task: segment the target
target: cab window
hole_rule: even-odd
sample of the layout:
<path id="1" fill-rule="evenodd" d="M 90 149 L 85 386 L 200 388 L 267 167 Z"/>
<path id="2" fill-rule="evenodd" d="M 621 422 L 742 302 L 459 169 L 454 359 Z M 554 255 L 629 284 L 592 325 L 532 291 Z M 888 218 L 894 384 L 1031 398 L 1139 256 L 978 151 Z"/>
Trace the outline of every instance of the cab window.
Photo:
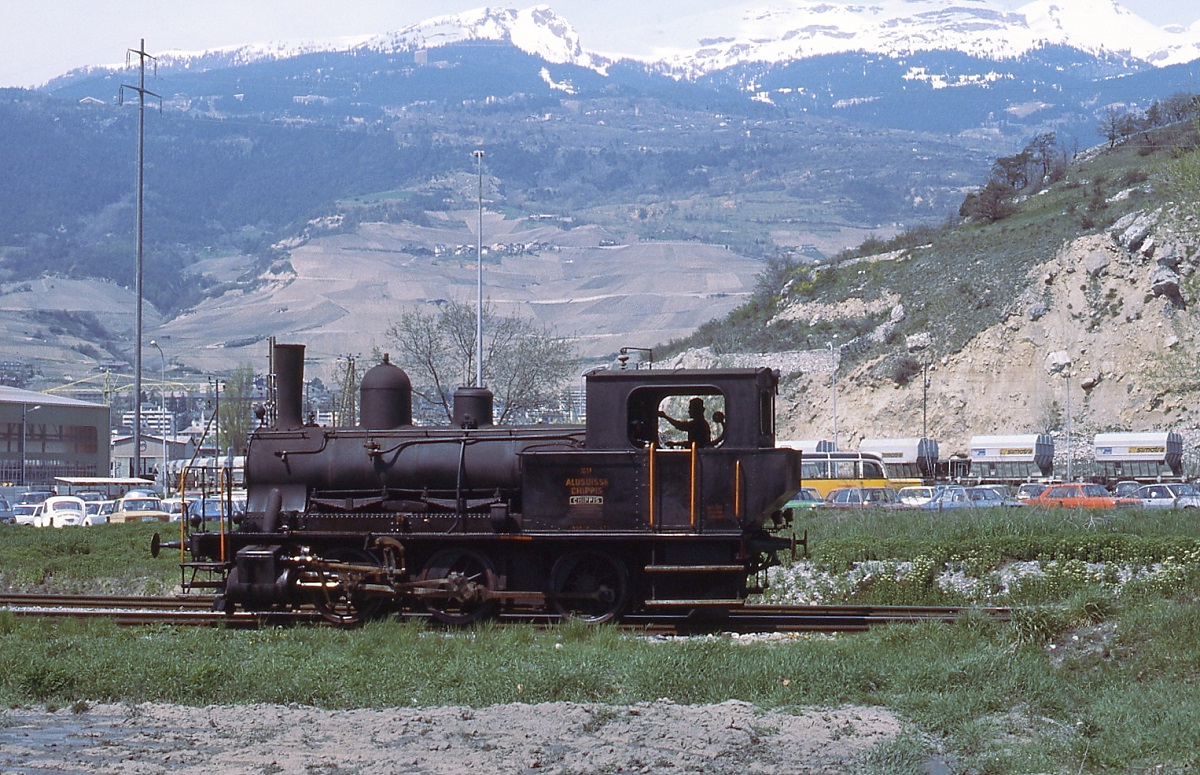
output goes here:
<path id="1" fill-rule="evenodd" d="M 686 387 L 667 392 L 657 389 L 634 390 L 630 396 L 628 410 L 628 434 L 631 445 L 643 447 L 653 443 L 663 448 L 688 449 L 694 443 L 701 448 L 721 446 L 726 436 L 726 403 L 724 395 L 710 388 Z"/>

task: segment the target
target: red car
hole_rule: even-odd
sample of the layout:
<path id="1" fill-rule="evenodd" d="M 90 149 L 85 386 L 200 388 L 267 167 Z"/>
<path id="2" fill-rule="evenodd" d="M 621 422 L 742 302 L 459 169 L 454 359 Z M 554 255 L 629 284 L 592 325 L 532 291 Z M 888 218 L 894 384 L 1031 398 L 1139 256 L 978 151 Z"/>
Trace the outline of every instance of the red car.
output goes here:
<path id="1" fill-rule="evenodd" d="M 1037 506 L 1079 508 L 1108 508 L 1139 507 L 1143 505 L 1140 499 L 1115 496 L 1100 484 L 1072 483 L 1050 485 L 1038 496 L 1022 501 L 1027 506 Z"/>

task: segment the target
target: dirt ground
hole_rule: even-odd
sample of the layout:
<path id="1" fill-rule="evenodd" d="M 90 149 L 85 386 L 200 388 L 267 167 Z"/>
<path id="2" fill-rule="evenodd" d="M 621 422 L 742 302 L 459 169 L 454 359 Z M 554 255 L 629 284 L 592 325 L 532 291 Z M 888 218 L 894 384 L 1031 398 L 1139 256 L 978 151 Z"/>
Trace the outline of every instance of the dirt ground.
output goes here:
<path id="1" fill-rule="evenodd" d="M 709 706 L 683 706 L 664 700 L 629 707 L 562 703 L 504 705 L 478 709 L 458 707 L 326 711 L 306 707 L 267 705 L 195 708 L 161 704 L 81 706 L 49 712 L 44 709 L 0 710 L 0 772 L 32 775 L 90 773 L 323 773 L 334 775 L 377 773 L 432 773 L 452 775 L 483 773 L 684 773 L 727 774 L 840 773 L 855 770 L 854 763 L 868 750 L 897 736 L 902 725 L 888 710 L 875 708 L 810 709 L 796 715 L 761 710 L 738 700 Z"/>

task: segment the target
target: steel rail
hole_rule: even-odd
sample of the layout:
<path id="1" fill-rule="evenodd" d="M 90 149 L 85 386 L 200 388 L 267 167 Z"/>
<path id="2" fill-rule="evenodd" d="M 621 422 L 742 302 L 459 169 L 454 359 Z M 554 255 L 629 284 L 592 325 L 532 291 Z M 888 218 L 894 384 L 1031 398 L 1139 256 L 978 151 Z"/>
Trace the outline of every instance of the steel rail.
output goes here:
<path id="1" fill-rule="evenodd" d="M 880 626 L 902 623 L 938 622 L 949 623 L 967 616 L 982 616 L 999 621 L 1009 621 L 1012 609 L 1002 607 L 827 605 L 795 606 L 769 605 L 713 605 L 697 600 L 695 606 L 667 612 L 644 612 L 626 615 L 619 621 L 623 630 L 655 635 L 680 635 L 723 632 L 732 633 L 816 633 L 861 632 Z M 121 596 L 0 593 L 0 609 L 19 616 L 29 616 L 112 619 L 124 626 L 159 624 L 198 626 L 252 627 L 325 621 L 319 613 L 311 608 L 270 612 L 238 611 L 231 613 L 213 610 L 214 596 Z M 502 612 L 497 619 L 504 624 L 545 627 L 561 622 L 559 615 L 530 610 Z M 401 618 L 430 619 L 426 612 L 410 611 L 395 614 Z"/>
<path id="2" fill-rule="evenodd" d="M 59 606 L 77 608 L 129 608 L 163 610 L 176 609 L 184 610 L 207 609 L 211 610 L 215 598 L 210 596 L 88 595 L 36 593 L 0 593 L 0 607 Z"/>

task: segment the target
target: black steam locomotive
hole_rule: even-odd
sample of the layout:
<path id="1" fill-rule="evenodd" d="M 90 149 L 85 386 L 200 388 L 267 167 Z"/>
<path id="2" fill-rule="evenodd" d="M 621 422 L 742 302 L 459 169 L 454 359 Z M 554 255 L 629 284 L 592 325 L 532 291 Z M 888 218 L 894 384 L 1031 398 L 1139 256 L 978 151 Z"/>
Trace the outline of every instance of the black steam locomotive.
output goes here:
<path id="1" fill-rule="evenodd" d="M 533 611 L 593 621 L 610 621 L 632 611 L 736 607 L 795 541 L 776 536 L 789 520 L 780 510 L 800 480 L 800 453 L 775 447 L 774 402 L 779 375 L 767 369 L 599 371 L 586 376 L 586 425 L 494 426 L 492 394 L 483 388 L 460 388 L 454 397 L 452 426 L 431 427 L 412 425 L 412 389 L 406 373 L 386 360 L 367 372 L 360 387 L 360 426 L 323 427 L 302 421 L 303 345 L 275 345 L 276 422 L 253 433 L 245 463 L 246 511 L 238 523 L 224 520 L 218 529 L 194 529 L 186 538 L 185 586 L 215 586 L 220 608 L 268 610 L 312 603 L 333 623 L 352 625 L 388 607 L 427 612 L 443 622 L 464 624 L 501 611 Z M 692 420 L 671 420 L 691 403 Z"/>

